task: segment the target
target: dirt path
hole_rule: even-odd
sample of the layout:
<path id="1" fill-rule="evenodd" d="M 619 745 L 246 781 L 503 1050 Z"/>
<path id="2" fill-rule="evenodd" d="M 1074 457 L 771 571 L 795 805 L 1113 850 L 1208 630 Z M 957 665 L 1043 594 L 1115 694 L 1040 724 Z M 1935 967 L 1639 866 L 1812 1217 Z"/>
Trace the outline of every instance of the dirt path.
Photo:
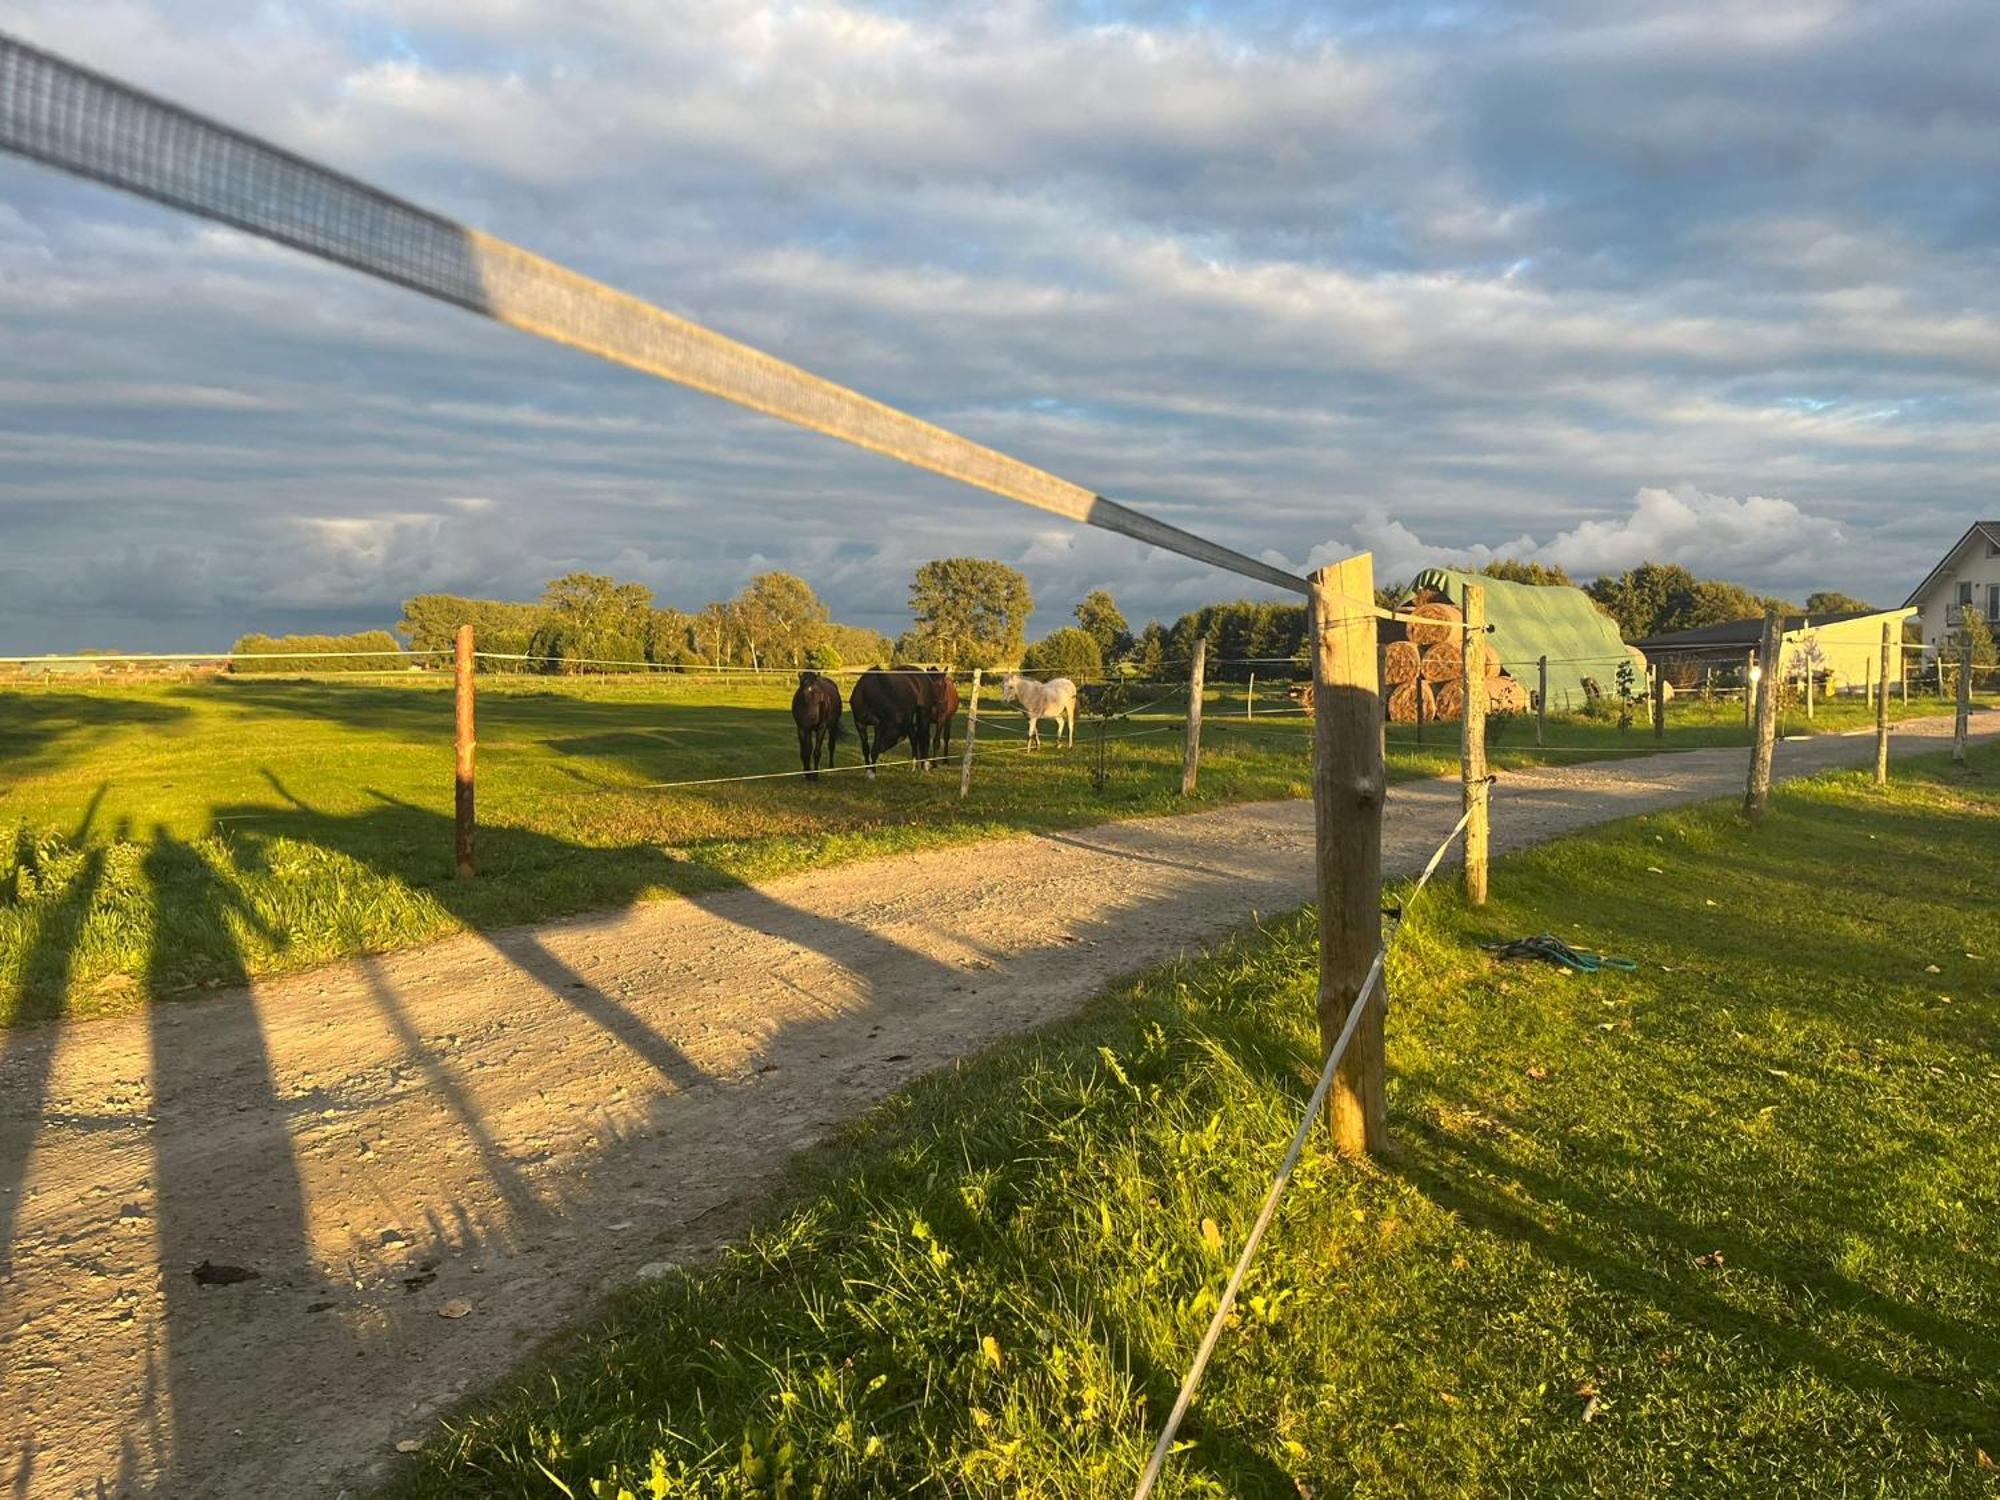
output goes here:
<path id="1" fill-rule="evenodd" d="M 580 1312 L 605 1284 L 705 1247 L 734 1225 L 790 1154 L 916 1075 L 1069 1010 L 1116 975 L 1168 958 L 1258 913 L 1292 909 L 1310 897 L 1311 806 L 1283 801 L 855 864 L 743 890 L 359 960 L 131 1018 L 0 1037 L 0 1495 L 310 1496 L 360 1486 L 442 1406 Z M 1597 821 L 1741 790 L 1745 752 L 1720 749 L 1506 775 L 1495 794 L 1495 846 L 1517 848 Z M 1458 815 L 1455 783 L 1427 782 L 1393 788 L 1384 851 L 1391 872 L 1412 872 Z M 1873 742 L 1856 735 L 1780 745 L 1780 775 L 1866 761 Z M 1949 725 L 1925 720 L 1898 731 L 1898 751 L 1935 749 Z M 33 1118 L 6 1102 L 44 1097 Z"/>

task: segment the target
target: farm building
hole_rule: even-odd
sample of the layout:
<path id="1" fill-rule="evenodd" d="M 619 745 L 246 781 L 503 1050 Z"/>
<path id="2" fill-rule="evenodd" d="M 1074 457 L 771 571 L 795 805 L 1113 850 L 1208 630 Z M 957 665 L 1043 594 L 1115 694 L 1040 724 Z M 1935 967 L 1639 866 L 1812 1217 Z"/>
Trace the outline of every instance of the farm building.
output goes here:
<path id="1" fill-rule="evenodd" d="M 1861 690 L 1879 673 L 1882 626 L 1889 622 L 1901 640 L 1903 623 L 1918 612 L 1911 606 L 1883 611 L 1784 618 L 1780 675 L 1786 681 L 1801 678 L 1810 667 L 1822 691 Z M 1695 629 L 1662 634 L 1636 642 L 1679 687 L 1693 686 L 1712 670 L 1718 678 L 1739 682 L 1749 657 L 1757 648 L 1763 627 L 1762 618 L 1753 617 Z"/>
<path id="2" fill-rule="evenodd" d="M 1959 628 L 1967 613 L 1983 615 L 1991 629 L 2000 634 L 2000 520 L 1975 523 L 1952 547 L 1905 602 L 1919 617 L 1922 641 L 1927 653 L 1936 654 Z"/>
<path id="3" fill-rule="evenodd" d="M 1522 584 L 1452 570 L 1432 569 L 1420 573 L 1409 586 L 1413 598 L 1427 593 L 1454 606 L 1462 606 L 1465 584 L 1474 582 L 1484 588 L 1490 632 L 1485 643 L 1497 658 L 1499 676 L 1516 684 L 1520 706 L 1528 707 L 1537 688 L 1540 657 L 1548 657 L 1548 687 L 1551 710 L 1581 707 L 1590 694 L 1584 683 L 1587 678 L 1606 694 L 1615 693 L 1618 668 L 1635 657 L 1621 639 L 1616 625 L 1580 588 Z M 1496 706 L 1512 693 L 1489 693 Z"/>

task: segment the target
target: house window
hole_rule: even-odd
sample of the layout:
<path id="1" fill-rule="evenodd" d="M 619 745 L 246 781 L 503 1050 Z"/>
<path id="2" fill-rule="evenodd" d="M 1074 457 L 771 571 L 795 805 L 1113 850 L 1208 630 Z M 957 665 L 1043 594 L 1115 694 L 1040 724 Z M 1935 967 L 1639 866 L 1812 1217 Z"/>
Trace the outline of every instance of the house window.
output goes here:
<path id="1" fill-rule="evenodd" d="M 1973 584 L 1969 581 L 1961 581 L 1956 584 L 1956 603 L 1961 606 L 1970 606 L 1973 600 Z"/>
<path id="2" fill-rule="evenodd" d="M 2000 584 L 1989 584 L 1987 588 L 1987 607 L 1986 612 L 1989 619 L 2000 619 Z"/>

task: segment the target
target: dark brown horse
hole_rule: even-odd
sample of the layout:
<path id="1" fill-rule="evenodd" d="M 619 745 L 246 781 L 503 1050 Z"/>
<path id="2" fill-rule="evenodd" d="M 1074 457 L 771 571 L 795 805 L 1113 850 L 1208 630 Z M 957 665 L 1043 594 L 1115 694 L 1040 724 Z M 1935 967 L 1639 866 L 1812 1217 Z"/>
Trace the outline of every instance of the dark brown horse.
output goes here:
<path id="1" fill-rule="evenodd" d="M 933 667 L 925 675 L 920 684 L 934 732 L 932 746 L 934 753 L 932 761 L 949 760 L 953 722 L 960 708 L 960 693 L 952 676 Z"/>
<path id="2" fill-rule="evenodd" d="M 802 770 L 807 780 L 817 780 L 822 750 L 829 770 L 835 765 L 835 749 L 840 733 L 842 702 L 837 684 L 831 679 L 813 671 L 800 671 L 792 705 L 792 713 L 797 731 Z"/>
<path id="3" fill-rule="evenodd" d="M 860 741 L 863 759 L 871 779 L 882 755 L 906 738 L 910 742 L 914 764 L 920 769 L 929 756 L 931 718 L 921 680 L 928 674 L 911 669 L 869 667 L 856 682 L 850 694 L 849 706 Z"/>

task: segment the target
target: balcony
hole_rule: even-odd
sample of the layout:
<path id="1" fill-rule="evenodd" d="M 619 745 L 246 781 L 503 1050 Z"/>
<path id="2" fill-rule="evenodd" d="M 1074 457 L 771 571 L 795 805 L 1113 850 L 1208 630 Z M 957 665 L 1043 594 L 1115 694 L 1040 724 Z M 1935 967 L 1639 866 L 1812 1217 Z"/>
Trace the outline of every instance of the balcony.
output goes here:
<path id="1" fill-rule="evenodd" d="M 1967 612 L 1979 613 L 1977 605 L 1947 604 L 1945 623 L 1946 629 L 1957 629 L 1963 622 Z M 1989 627 L 2000 631 L 2000 613 L 1990 609 L 1983 615 Z"/>

